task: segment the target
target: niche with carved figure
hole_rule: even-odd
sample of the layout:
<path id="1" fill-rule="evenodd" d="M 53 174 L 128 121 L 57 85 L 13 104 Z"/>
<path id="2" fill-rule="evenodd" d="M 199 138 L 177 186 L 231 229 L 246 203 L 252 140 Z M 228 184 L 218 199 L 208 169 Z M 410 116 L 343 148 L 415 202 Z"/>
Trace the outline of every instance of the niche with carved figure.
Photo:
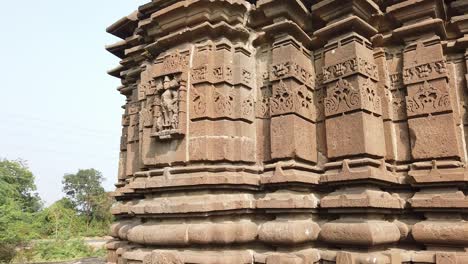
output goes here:
<path id="1" fill-rule="evenodd" d="M 182 136 L 184 135 L 180 126 L 181 109 L 180 105 L 182 97 L 185 91 L 185 84 L 181 81 L 180 74 L 168 74 L 170 75 L 161 76 L 156 78 L 154 84 L 153 117 L 152 117 L 154 121 L 152 127 L 152 137 L 157 137 L 161 139 L 169 139 Z"/>

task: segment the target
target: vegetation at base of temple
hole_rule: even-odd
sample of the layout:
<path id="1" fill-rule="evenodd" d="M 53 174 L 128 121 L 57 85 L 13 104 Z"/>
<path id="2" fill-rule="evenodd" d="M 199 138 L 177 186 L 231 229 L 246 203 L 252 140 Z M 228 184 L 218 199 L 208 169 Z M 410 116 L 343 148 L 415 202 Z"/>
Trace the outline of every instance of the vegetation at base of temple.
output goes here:
<path id="1" fill-rule="evenodd" d="M 71 259 L 91 256 L 102 255 L 104 252 L 96 252 L 84 243 L 81 238 L 107 235 L 112 218 L 110 211 L 112 201 L 101 185 L 104 178 L 100 172 L 94 169 L 80 170 L 75 174 L 66 174 L 63 179 L 63 187 L 66 197 L 45 208 L 37 193 L 33 175 L 29 170 L 25 162 L 21 161 L 0 160 L 0 263 L 8 263 L 15 260 L 40 261 L 50 261 Z"/>
<path id="2" fill-rule="evenodd" d="M 20 263 L 35 262 L 33 263 L 44 262 L 59 261 L 77 259 L 89 257 L 104 257 L 106 253 L 104 249 L 95 250 L 79 239 L 70 239 L 66 240 L 50 240 L 34 242 L 32 246 L 17 252 L 13 262 Z"/>

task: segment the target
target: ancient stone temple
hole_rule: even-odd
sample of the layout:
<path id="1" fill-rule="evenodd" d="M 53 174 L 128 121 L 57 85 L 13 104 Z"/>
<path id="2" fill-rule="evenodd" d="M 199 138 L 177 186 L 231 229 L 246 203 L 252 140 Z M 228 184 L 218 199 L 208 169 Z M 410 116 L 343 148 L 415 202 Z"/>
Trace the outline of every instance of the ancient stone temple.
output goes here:
<path id="1" fill-rule="evenodd" d="M 114 240 L 107 244 L 109 263 L 130 264 L 314 264 L 392 264 L 409 263 L 468 264 L 468 119 L 466 111 L 468 104 L 468 0 L 193 0 L 149 0 L 133 13 L 110 26 L 106 31 L 122 39 L 106 49 L 121 59 L 119 66 L 108 73 L 121 79 L 120 93 L 125 96 L 119 172 L 113 212 L 117 220 L 110 230 Z"/>

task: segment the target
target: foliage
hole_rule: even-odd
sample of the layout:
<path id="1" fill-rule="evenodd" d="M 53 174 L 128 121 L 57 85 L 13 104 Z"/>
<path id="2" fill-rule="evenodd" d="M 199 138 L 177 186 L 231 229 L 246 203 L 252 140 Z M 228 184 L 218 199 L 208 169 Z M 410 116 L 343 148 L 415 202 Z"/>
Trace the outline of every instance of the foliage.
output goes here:
<path id="1" fill-rule="evenodd" d="M 0 163 L 0 263 L 8 262 L 15 256 L 17 247 L 25 244 L 31 239 L 39 237 L 34 226 L 36 219 L 36 215 L 41 206 L 40 200 L 35 192 L 36 188 L 33 175 L 23 163 L 19 161 L 14 161 L 2 160 Z"/>
<path id="2" fill-rule="evenodd" d="M 39 217 L 39 220 L 42 224 L 41 228 L 41 232 L 44 236 L 53 238 L 58 239 L 67 239 L 77 235 L 82 225 L 79 217 L 73 206 L 67 198 L 63 198 L 56 202 L 42 211 Z"/>
<path id="3" fill-rule="evenodd" d="M 110 207 L 103 207 L 96 213 L 102 215 L 103 219 L 94 219 L 88 224 L 86 221 L 86 217 L 75 210 L 68 198 L 63 198 L 42 211 L 39 217 L 38 221 L 42 223 L 40 228 L 42 236 L 45 237 L 57 239 L 67 239 L 79 237 L 85 237 L 104 236 L 108 234 L 109 226 L 112 220 L 112 216 L 109 211 Z M 107 195 L 102 196 L 107 201 L 101 201 L 101 203 L 111 203 L 111 201 Z"/>
<path id="4" fill-rule="evenodd" d="M 88 227 L 92 219 L 99 219 L 100 215 L 99 216 L 100 201 L 105 193 L 104 189 L 101 185 L 104 179 L 101 173 L 94 169 L 88 169 L 84 170 L 80 170 L 75 174 L 65 174 L 63 180 L 63 190 L 68 198 L 72 203 L 77 211 L 78 211 L 86 216 L 86 223 Z"/>
<path id="5" fill-rule="evenodd" d="M 87 257 L 91 257 L 102 256 L 103 252 L 101 251 L 94 251 L 90 246 L 86 245 L 84 241 L 79 239 L 72 239 L 68 240 L 55 240 L 41 241 L 34 244 L 30 253 L 31 255 L 30 260 L 35 262 L 54 261 L 67 260 Z"/>
<path id="6" fill-rule="evenodd" d="M 14 259 L 21 262 L 28 261 L 45 261 L 66 260 L 103 254 L 104 251 L 95 252 L 78 238 L 89 236 L 102 236 L 107 235 L 112 218 L 110 211 L 112 200 L 101 185 L 103 178 L 101 173 L 95 169 L 80 170 L 75 174 L 68 174 L 63 177 L 63 188 L 68 196 L 43 209 L 40 199 L 35 191 L 34 176 L 22 161 L 16 161 L 0 160 L 0 263 L 7 263 Z"/>
<path id="7" fill-rule="evenodd" d="M 24 161 L 10 161 L 5 159 L 0 161 L 0 204 L 4 203 L 6 198 L 10 198 L 17 202 L 20 206 L 22 211 L 33 212 L 37 212 L 42 206 L 40 199 L 36 192 L 36 187 L 34 181 L 34 176 L 27 167 Z"/>
<path id="8" fill-rule="evenodd" d="M 4 204 L 0 204 L 0 263 L 6 263 L 10 261 L 15 255 L 15 248 L 23 243 L 27 240 L 27 236 L 19 231 L 25 230 L 26 223 L 25 220 L 26 213 L 22 212 L 18 204 L 11 199 L 4 198 L 3 200 Z"/>

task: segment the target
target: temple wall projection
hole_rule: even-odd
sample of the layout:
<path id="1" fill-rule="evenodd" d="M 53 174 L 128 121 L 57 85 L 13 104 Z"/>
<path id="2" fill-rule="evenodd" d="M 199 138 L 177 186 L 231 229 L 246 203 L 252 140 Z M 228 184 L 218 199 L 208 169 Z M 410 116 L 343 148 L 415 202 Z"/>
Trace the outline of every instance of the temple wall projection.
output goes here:
<path id="1" fill-rule="evenodd" d="M 282 264 L 394 264 L 407 263 L 468 264 L 468 177 L 467 156 L 468 120 L 466 111 L 468 104 L 468 1 L 420 0 L 250 0 L 149 0 L 133 13 L 110 26 L 106 31 L 122 39 L 106 49 L 121 59 L 119 66 L 108 73 L 122 80 L 118 90 L 126 99 L 122 121 L 119 173 L 114 195 L 117 201 L 112 210 L 116 220 L 111 229 L 113 240 L 107 244 L 109 263 L 130 264 Z"/>

